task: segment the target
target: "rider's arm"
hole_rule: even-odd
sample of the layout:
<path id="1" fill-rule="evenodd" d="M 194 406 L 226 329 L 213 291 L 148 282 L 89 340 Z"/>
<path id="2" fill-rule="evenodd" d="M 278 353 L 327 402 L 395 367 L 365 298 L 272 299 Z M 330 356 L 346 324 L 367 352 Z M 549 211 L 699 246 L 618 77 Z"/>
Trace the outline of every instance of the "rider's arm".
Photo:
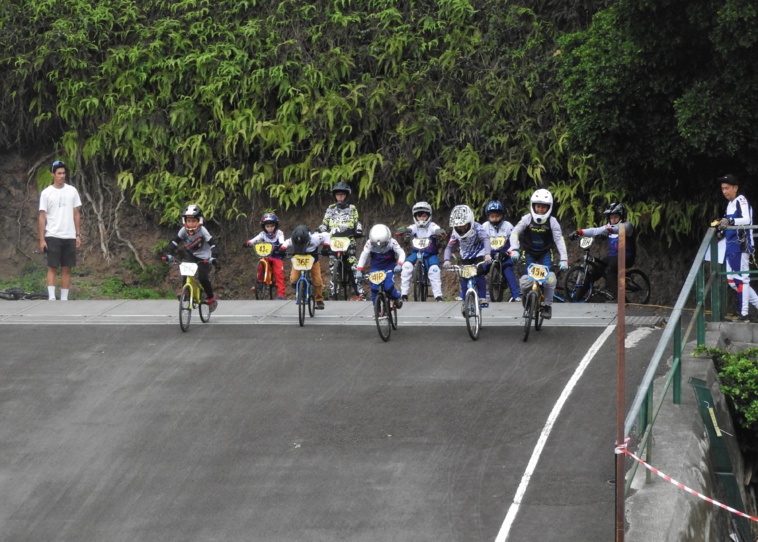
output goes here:
<path id="1" fill-rule="evenodd" d="M 371 253 L 371 245 L 370 241 L 366 241 L 366 242 L 360 256 L 356 268 L 361 271 L 364 267 Z"/>
<path id="2" fill-rule="evenodd" d="M 397 265 L 402 266 L 405 260 L 406 255 L 404 251 L 398 242 L 394 239 L 392 239 L 390 245 L 394 251 L 397 257 Z"/>
<path id="3" fill-rule="evenodd" d="M 737 197 L 737 208 L 740 216 L 734 216 L 732 219 L 732 224 L 738 226 L 751 225 L 750 211 L 750 207 L 747 200 L 742 194 Z"/>
<path id="4" fill-rule="evenodd" d="M 559 258 L 561 262 L 568 262 L 568 257 L 567 250 L 564 238 L 562 232 L 560 224 L 555 217 L 551 217 L 550 221 L 553 238 L 559 253 Z"/>
<path id="5" fill-rule="evenodd" d="M 454 232 L 445 248 L 443 259 L 444 262 L 449 262 L 452 255 L 453 250 L 458 243 L 457 235 Z"/>
<path id="6" fill-rule="evenodd" d="M 524 230 L 526 226 L 524 222 L 525 216 L 513 229 L 509 238 L 510 244 L 510 250 L 516 251 L 520 249 L 520 241 L 519 236 Z"/>
<path id="7" fill-rule="evenodd" d="M 597 227 L 593 228 L 588 228 L 577 230 L 580 236 L 587 237 L 593 237 L 601 235 L 607 236 L 609 232 L 606 224 L 606 226 Z"/>
<path id="8" fill-rule="evenodd" d="M 482 255 L 486 257 L 490 257 L 492 251 L 491 247 L 490 238 L 487 231 L 482 226 L 477 233 L 480 239 L 484 244 L 484 251 Z"/>

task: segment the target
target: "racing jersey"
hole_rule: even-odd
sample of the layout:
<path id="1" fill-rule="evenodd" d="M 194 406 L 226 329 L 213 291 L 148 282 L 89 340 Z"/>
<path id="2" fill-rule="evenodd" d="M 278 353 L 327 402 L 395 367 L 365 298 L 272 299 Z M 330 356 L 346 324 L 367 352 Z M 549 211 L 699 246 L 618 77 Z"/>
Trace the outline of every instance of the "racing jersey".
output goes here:
<path id="1" fill-rule="evenodd" d="M 251 246 L 257 243 L 268 243 L 272 244 L 272 253 L 267 257 L 278 259 L 282 259 L 281 253 L 276 251 L 282 246 L 285 241 L 284 234 L 280 229 L 276 229 L 272 235 L 265 231 L 261 232 L 247 242 Z"/>
<path id="2" fill-rule="evenodd" d="M 201 260 L 206 260 L 212 258 L 215 252 L 215 243 L 211 235 L 205 227 L 200 225 L 191 236 L 184 226 L 179 231 L 175 237 L 171 241 L 172 249 L 179 247 L 183 248 L 192 256 Z"/>
<path id="3" fill-rule="evenodd" d="M 533 222 L 531 213 L 523 216 L 514 228 L 510 237 L 511 250 L 521 250 L 538 259 L 549 253 L 554 246 L 558 249 L 560 261 L 568 261 L 568 256 L 560 225 L 557 219 L 551 216 L 546 224 L 539 225 Z"/>
<path id="4" fill-rule="evenodd" d="M 387 249 L 381 252 L 374 250 L 370 241 L 366 241 L 357 265 L 357 270 L 363 270 L 369 255 L 371 258 L 371 271 L 377 270 L 388 271 L 393 269 L 397 265 L 403 265 L 405 258 L 405 252 L 400 246 L 396 239 L 391 239 Z"/>
<path id="5" fill-rule="evenodd" d="M 445 249 L 443 260 L 449 261 L 453 251 L 457 245 L 462 260 L 470 260 L 481 256 L 490 255 L 491 249 L 489 237 L 480 224 L 475 222 L 472 226 L 474 233 L 465 238 L 461 238 L 453 228 L 450 240 Z"/>
<path id="6" fill-rule="evenodd" d="M 617 257 L 619 245 L 619 225 L 612 225 L 609 223 L 603 226 L 594 228 L 582 229 L 580 233 L 585 237 L 591 237 L 607 235 L 609 239 L 609 248 L 608 257 Z M 629 222 L 624 222 L 626 239 L 626 253 L 625 255 L 627 262 L 634 260 L 636 253 L 636 247 L 634 239 L 634 226 Z"/>
<path id="7" fill-rule="evenodd" d="M 752 209 L 745 196 L 740 194 L 728 203 L 724 216 L 734 222 L 733 225 L 740 226 L 748 226 L 752 225 Z M 726 247 L 725 254 L 742 253 L 746 253 L 750 254 L 754 252 L 753 238 L 751 234 L 751 230 L 726 230 L 725 235 Z"/>
<path id="8" fill-rule="evenodd" d="M 408 227 L 411 238 L 430 239 L 429 244 L 426 248 L 419 251 L 413 251 L 425 255 L 436 255 L 440 249 L 437 245 L 438 238 L 435 236 L 435 232 L 441 228 L 435 223 L 430 221 L 424 226 L 412 225 Z"/>
<path id="9" fill-rule="evenodd" d="M 349 237 L 362 234 L 362 226 L 359 220 L 357 208 L 353 204 L 341 207 L 336 204 L 331 204 L 327 209 L 321 225 L 317 228 L 319 232 L 328 232 L 331 234 L 338 234 Z"/>
<path id="10" fill-rule="evenodd" d="M 504 219 L 497 227 L 488 221 L 483 222 L 481 225 L 484 230 L 490 239 L 497 237 L 504 237 L 506 241 L 503 247 L 498 251 L 501 253 L 506 253 L 510 248 L 510 236 L 514 226 L 509 222 Z M 493 249 L 491 253 L 495 254 L 498 250 Z"/>

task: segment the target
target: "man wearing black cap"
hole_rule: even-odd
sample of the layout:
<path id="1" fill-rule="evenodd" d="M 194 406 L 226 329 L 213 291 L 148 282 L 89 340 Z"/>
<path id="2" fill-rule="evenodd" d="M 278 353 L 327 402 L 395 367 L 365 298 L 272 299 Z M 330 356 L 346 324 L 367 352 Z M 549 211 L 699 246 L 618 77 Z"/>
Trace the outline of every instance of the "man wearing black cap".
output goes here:
<path id="1" fill-rule="evenodd" d="M 739 182 L 736 176 L 728 174 L 718 178 L 722 193 L 728 201 L 724 217 L 717 228 L 725 232 L 725 260 L 727 272 L 734 271 L 746 272 L 744 274 L 727 275 L 728 284 L 738 293 L 738 302 L 740 314 L 737 319 L 741 321 L 749 321 L 748 311 L 750 304 L 758 308 L 758 295 L 750 286 L 750 276 L 747 272 L 750 264 L 749 259 L 754 250 L 752 231 L 747 229 L 725 230 L 729 226 L 752 226 L 752 209 L 744 195 L 738 194 L 739 188 Z"/>

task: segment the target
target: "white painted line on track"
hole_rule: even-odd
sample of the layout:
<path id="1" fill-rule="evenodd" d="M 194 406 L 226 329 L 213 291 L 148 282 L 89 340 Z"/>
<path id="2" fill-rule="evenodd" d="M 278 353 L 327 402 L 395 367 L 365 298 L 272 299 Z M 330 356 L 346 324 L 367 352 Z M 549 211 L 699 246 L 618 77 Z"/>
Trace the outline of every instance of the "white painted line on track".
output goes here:
<path id="1" fill-rule="evenodd" d="M 554 424 L 558 417 L 566 401 L 591 361 L 607 339 L 615 329 L 616 325 L 609 325 L 598 338 L 581 361 L 571 378 L 567 383 L 560 396 L 553 408 L 541 433 L 516 493 L 507 513 L 506 517 L 494 542 L 506 542 L 509 532 L 514 521 L 529 483 Z"/>

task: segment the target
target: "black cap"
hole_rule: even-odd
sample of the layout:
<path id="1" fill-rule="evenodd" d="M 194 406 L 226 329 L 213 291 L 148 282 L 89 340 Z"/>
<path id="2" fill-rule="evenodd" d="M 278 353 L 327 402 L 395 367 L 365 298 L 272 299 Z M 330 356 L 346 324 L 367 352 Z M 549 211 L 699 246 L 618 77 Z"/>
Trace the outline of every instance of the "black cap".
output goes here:
<path id="1" fill-rule="evenodd" d="M 740 184 L 739 181 L 735 175 L 730 174 L 726 174 L 726 175 L 720 177 L 716 180 L 721 184 L 727 184 L 731 185 L 736 186 Z"/>
<path id="2" fill-rule="evenodd" d="M 66 164 L 62 161 L 58 160 L 53 162 L 51 167 L 51 171 L 53 174 L 57 168 L 63 167 L 64 169 L 68 169 L 67 168 Z"/>

